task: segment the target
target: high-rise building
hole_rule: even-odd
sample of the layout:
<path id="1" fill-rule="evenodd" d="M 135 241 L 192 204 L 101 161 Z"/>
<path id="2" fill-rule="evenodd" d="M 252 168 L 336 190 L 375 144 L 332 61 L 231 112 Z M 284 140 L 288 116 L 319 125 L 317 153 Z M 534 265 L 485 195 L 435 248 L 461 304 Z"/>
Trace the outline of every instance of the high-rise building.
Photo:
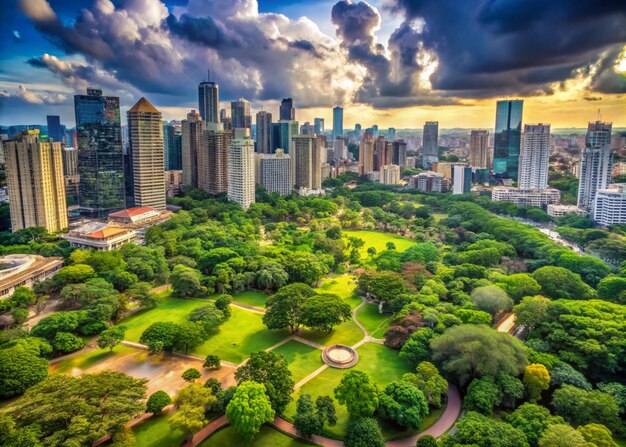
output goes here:
<path id="1" fill-rule="evenodd" d="M 19 135 L 14 141 L 3 142 L 3 146 L 8 189 L 12 231 L 37 226 L 45 227 L 49 232 L 60 231 L 68 226 L 66 201 L 64 183 L 62 152 L 61 142 L 39 142 L 36 134 Z"/>
<path id="2" fill-rule="evenodd" d="M 140 207 L 151 207 L 161 211 L 166 210 L 166 198 L 164 178 L 164 161 L 162 115 L 146 98 L 142 97 L 127 113 L 129 132 L 129 149 L 132 166 L 132 180 L 134 201 L 133 206 Z"/>
<path id="3" fill-rule="evenodd" d="M 256 114 L 256 149 L 257 153 L 268 154 L 272 153 L 272 114 L 265 111 L 261 111 Z"/>
<path id="4" fill-rule="evenodd" d="M 321 188 L 321 170 L 320 145 L 317 137 L 309 135 L 298 135 L 293 137 L 293 147 L 294 153 L 292 155 L 294 170 L 293 182 L 296 189 L 317 190 Z"/>
<path id="5" fill-rule="evenodd" d="M 465 194 L 471 192 L 472 175 L 472 171 L 471 167 L 464 165 L 455 165 L 453 168 L 453 194 Z"/>
<path id="6" fill-rule="evenodd" d="M 87 95 L 78 95 L 74 96 L 77 133 L 78 167 L 80 178 L 80 207 L 88 213 L 99 216 L 104 216 L 113 211 L 125 208 L 125 189 L 123 155 L 119 103 L 119 98 L 103 96 L 101 90 L 95 89 L 87 89 Z"/>
<path id="7" fill-rule="evenodd" d="M 519 189 L 523 190 L 544 189 L 548 187 L 548 177 L 550 142 L 550 125 L 540 123 L 535 125 L 525 124 L 522 139 L 522 149 L 520 157 L 519 177 Z"/>
<path id="8" fill-rule="evenodd" d="M 315 134 L 318 135 L 318 136 L 323 134 L 324 132 L 324 119 L 322 118 L 315 118 L 314 121 Z"/>
<path id="9" fill-rule="evenodd" d="M 64 147 L 62 153 L 63 174 L 66 176 L 78 176 L 78 152 L 76 148 L 70 147 Z"/>
<path id="10" fill-rule="evenodd" d="M 396 129 L 392 127 L 389 127 L 387 133 L 387 139 L 390 141 L 394 141 L 396 138 Z"/>
<path id="11" fill-rule="evenodd" d="M 422 153 L 423 167 L 425 169 L 430 169 L 430 168 L 434 162 L 438 161 L 439 157 L 438 146 L 438 121 L 428 121 L 424 123 L 423 132 L 423 149 Z"/>
<path id="12" fill-rule="evenodd" d="M 231 113 L 232 127 L 233 129 L 244 128 L 251 129 L 251 118 L 250 103 L 246 100 L 242 98 L 231 102 Z"/>
<path id="13" fill-rule="evenodd" d="M 470 136 L 469 161 L 470 166 L 474 168 L 481 168 L 483 169 L 488 168 L 490 164 L 489 159 L 488 143 L 489 137 L 489 132 L 486 130 L 472 130 Z"/>
<path id="14" fill-rule="evenodd" d="M 60 117 L 56 115 L 47 115 L 47 119 L 48 137 L 54 141 L 64 143 L 65 126 L 61 125 L 60 121 Z"/>
<path id="15" fill-rule="evenodd" d="M 204 133 L 205 142 L 198 156 L 198 187 L 212 194 L 220 194 L 228 191 L 228 168 L 229 154 L 232 132 L 224 130 L 222 123 L 207 123 L 207 128 Z"/>
<path id="16" fill-rule="evenodd" d="M 380 183 L 390 185 L 400 184 L 400 166 L 393 164 L 389 164 L 381 167 L 380 174 Z"/>
<path id="17" fill-rule="evenodd" d="M 593 206 L 593 220 L 600 225 L 606 226 L 616 224 L 626 223 L 626 186 L 622 184 L 612 185 L 606 189 L 599 189 L 596 193 L 595 200 Z"/>
<path id="18" fill-rule="evenodd" d="M 374 171 L 374 143 L 373 139 L 366 134 L 366 137 L 360 142 L 359 151 L 359 175 L 367 175 Z"/>
<path id="19" fill-rule="evenodd" d="M 173 122 L 168 123 L 164 121 L 163 126 L 164 157 L 165 161 L 165 170 L 182 170 L 182 129 L 180 124 L 176 124 Z"/>
<path id="20" fill-rule="evenodd" d="M 314 126 L 310 124 L 310 122 L 306 121 L 300 128 L 300 134 L 307 135 L 316 135 Z"/>
<path id="21" fill-rule="evenodd" d="M 514 181 L 518 180 L 519 161 L 521 140 L 523 105 L 523 100 L 502 100 L 497 102 L 496 118 L 494 140 L 494 145 L 493 168 L 496 177 L 510 179 Z"/>
<path id="22" fill-rule="evenodd" d="M 279 119 L 282 120 L 295 121 L 295 109 L 293 106 L 293 102 L 292 98 L 283 98 L 280 105 L 279 114 Z"/>
<path id="23" fill-rule="evenodd" d="M 292 138 L 298 134 L 299 130 L 299 125 L 298 121 L 284 121 L 282 120 L 272 124 L 272 136 L 271 140 L 272 152 L 279 148 L 283 149 L 285 153 L 289 154 L 291 152 Z"/>
<path id="24" fill-rule="evenodd" d="M 204 124 L 200 115 L 194 109 L 187 115 L 187 119 L 182 121 L 182 132 L 181 136 L 182 154 L 183 186 L 188 187 L 198 187 L 198 153 L 203 150 L 204 142 L 204 138 L 203 134 L 204 128 Z"/>
<path id="25" fill-rule="evenodd" d="M 275 154 L 258 154 L 258 182 L 265 187 L 268 193 L 278 192 L 280 196 L 289 195 L 292 191 L 293 185 L 291 173 L 291 155 L 285 155 L 283 149 L 277 149 Z"/>
<path id="26" fill-rule="evenodd" d="M 343 108 L 338 106 L 333 109 L 333 140 L 343 135 Z"/>
<path id="27" fill-rule="evenodd" d="M 345 143 L 345 139 L 342 137 L 337 137 L 339 138 L 335 139 L 333 147 L 334 147 L 334 157 L 337 159 L 347 159 L 348 157 L 348 152 L 347 147 Z"/>
<path id="28" fill-rule="evenodd" d="M 249 129 L 235 129 L 233 133 L 233 138 L 230 143 L 228 170 L 228 199 L 239 203 L 243 209 L 247 209 L 251 204 L 255 202 L 255 171 L 254 148 L 254 142 L 250 137 Z"/>
<path id="29" fill-rule="evenodd" d="M 232 130 L 232 118 L 228 116 L 227 109 L 220 109 L 220 121 L 223 125 L 225 130 Z"/>
<path id="30" fill-rule="evenodd" d="M 78 173 L 78 152 L 76 148 L 70 147 L 63 147 L 62 154 L 62 158 L 66 200 L 66 204 L 68 208 L 78 206 L 79 202 L 79 193 L 80 177 Z"/>
<path id="31" fill-rule="evenodd" d="M 411 177 L 410 185 L 421 192 L 443 192 L 449 189 L 449 180 L 442 175 L 431 171 L 426 171 Z"/>
<path id="32" fill-rule="evenodd" d="M 403 140 L 393 141 L 393 148 L 392 163 L 401 166 L 407 166 L 407 144 Z"/>
<path id="33" fill-rule="evenodd" d="M 585 147 L 581 155 L 578 196 L 578 200 L 577 207 L 590 211 L 593 207 L 593 203 L 597 191 L 601 189 L 606 189 L 611 180 L 612 161 L 611 144 L 611 137 L 612 123 L 597 121 L 588 123 L 588 130 L 585 139 Z"/>
<path id="34" fill-rule="evenodd" d="M 218 112 L 219 104 L 219 87 L 217 83 L 211 82 L 209 78 L 208 80 L 200 83 L 198 89 L 199 112 L 202 118 L 205 122 L 219 122 L 219 116 Z"/>

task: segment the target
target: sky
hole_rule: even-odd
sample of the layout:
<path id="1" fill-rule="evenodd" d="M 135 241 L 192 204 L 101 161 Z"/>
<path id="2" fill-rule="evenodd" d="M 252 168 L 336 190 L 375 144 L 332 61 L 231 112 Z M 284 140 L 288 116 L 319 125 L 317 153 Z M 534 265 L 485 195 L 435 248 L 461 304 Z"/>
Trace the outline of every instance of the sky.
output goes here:
<path id="1" fill-rule="evenodd" d="M 332 127 L 332 106 L 344 106 L 344 128 L 377 124 L 382 128 L 420 128 L 426 120 L 438 120 L 442 128 L 494 128 L 496 99 L 524 98 L 524 123 L 547 122 L 554 128 L 585 127 L 587 122 L 599 118 L 613 122 L 614 127 L 626 127 L 626 6 L 623 0 L 374 0 L 364 1 L 258 0 L 19 0 L 4 2 L 0 17 L 0 125 L 44 123 L 47 114 L 58 114 L 68 127 L 74 126 L 73 95 L 85 92 L 86 86 L 102 88 L 105 95 L 120 96 L 122 116 L 143 95 L 163 113 L 164 119 L 184 119 L 189 110 L 197 107 L 197 84 L 211 72 L 211 79 L 219 83 L 222 106 L 228 108 L 228 101 L 242 97 L 251 101 L 253 112 L 264 109 L 277 115 L 280 98 L 292 96 L 300 123 L 322 117 Z"/>

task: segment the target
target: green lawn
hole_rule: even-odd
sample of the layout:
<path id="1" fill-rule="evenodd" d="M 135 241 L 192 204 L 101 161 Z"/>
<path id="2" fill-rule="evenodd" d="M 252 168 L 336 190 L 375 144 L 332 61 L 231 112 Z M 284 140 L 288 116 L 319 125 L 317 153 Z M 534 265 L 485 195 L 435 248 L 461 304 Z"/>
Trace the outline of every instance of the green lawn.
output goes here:
<path id="1" fill-rule="evenodd" d="M 86 351 L 73 357 L 64 359 L 50 366 L 50 373 L 67 373 L 72 371 L 72 369 L 77 368 L 85 370 L 100 362 L 117 355 L 130 353 L 136 351 L 135 349 L 122 345 L 117 345 L 111 353 L 109 350 L 104 350 L 97 348 L 93 350 Z"/>
<path id="2" fill-rule="evenodd" d="M 164 414 L 160 416 L 152 418 L 136 426 L 132 429 L 135 436 L 135 447 L 169 447 L 181 445 L 185 437 L 182 432 L 171 430 L 168 423 L 168 414 Z"/>
<path id="3" fill-rule="evenodd" d="M 332 276 L 324 279 L 321 285 L 314 290 L 320 293 L 327 293 L 336 294 L 350 304 L 353 309 L 361 303 L 361 299 L 353 293 L 357 285 L 353 283 L 355 277 L 351 275 L 345 274 L 338 276 Z"/>
<path id="4" fill-rule="evenodd" d="M 294 340 L 290 341 L 274 349 L 273 352 L 280 355 L 284 355 L 289 365 L 289 369 L 291 370 L 293 379 L 296 383 L 323 365 L 321 357 L 322 350 L 304 344 Z"/>
<path id="5" fill-rule="evenodd" d="M 334 327 L 330 333 L 305 329 L 301 329 L 298 335 L 304 338 L 326 346 L 329 346 L 335 344 L 343 344 L 351 346 L 361 340 L 365 336 L 361 330 L 352 319 Z"/>
<path id="6" fill-rule="evenodd" d="M 433 213 L 432 215 L 435 220 L 437 223 L 442 220 L 447 218 L 448 216 L 448 214 L 444 213 Z"/>
<path id="7" fill-rule="evenodd" d="M 234 431 L 232 427 L 228 426 L 212 435 L 211 437 L 201 443 L 198 447 L 238 447 L 243 446 L 266 447 L 299 447 L 315 445 L 302 440 L 293 438 L 268 425 L 263 425 L 255 440 L 250 444 L 242 438 Z"/>
<path id="8" fill-rule="evenodd" d="M 391 321 L 391 316 L 387 314 L 383 314 L 379 313 L 378 305 L 366 303 L 358 310 L 356 315 L 358 320 L 366 329 L 369 335 L 378 338 L 382 338 L 386 329 Z"/>
<path id="9" fill-rule="evenodd" d="M 260 291 L 251 291 L 246 291 L 236 295 L 233 297 L 235 302 L 257 307 L 261 308 L 265 308 L 265 304 L 268 297 L 269 296 Z"/>
<path id="10" fill-rule="evenodd" d="M 342 230 L 342 234 L 346 237 L 357 237 L 365 241 L 364 245 L 360 250 L 361 258 L 368 258 L 367 249 L 373 247 L 379 252 L 385 250 L 387 242 L 394 242 L 397 251 L 404 251 L 416 242 L 407 238 L 387 233 L 372 231 L 360 231 Z"/>

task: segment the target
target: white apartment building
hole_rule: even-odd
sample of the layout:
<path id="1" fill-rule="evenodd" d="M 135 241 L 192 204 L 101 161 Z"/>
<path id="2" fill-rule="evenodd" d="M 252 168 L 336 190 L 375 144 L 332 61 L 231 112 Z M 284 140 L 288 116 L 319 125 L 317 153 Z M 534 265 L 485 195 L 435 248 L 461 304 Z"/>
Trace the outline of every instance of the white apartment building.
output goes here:
<path id="1" fill-rule="evenodd" d="M 585 148 L 582 153 L 579 174 L 578 207 L 589 210 L 593 209 L 593 201 L 598 190 L 607 188 L 611 179 L 612 157 L 610 144 L 612 124 L 605 122 L 596 121 L 589 123 L 585 141 Z"/>
<path id="2" fill-rule="evenodd" d="M 523 205 L 539 207 L 544 207 L 551 204 L 559 204 L 560 200 L 560 191 L 552 188 L 535 190 L 523 190 L 512 187 L 499 186 L 492 189 L 492 200 L 497 202 L 502 201 L 510 202 L 519 205 Z"/>
<path id="3" fill-rule="evenodd" d="M 395 185 L 400 183 L 400 166 L 393 164 L 383 165 L 380 172 L 380 183 L 390 185 Z"/>
<path id="4" fill-rule="evenodd" d="M 525 124 L 522 139 L 522 146 L 519 165 L 519 189 L 524 190 L 546 189 L 548 186 L 548 174 L 550 145 L 550 124 Z"/>
<path id="5" fill-rule="evenodd" d="M 607 226 L 613 224 L 626 223 L 626 184 L 615 184 L 606 189 L 601 189 L 597 191 L 594 203 L 593 214 L 593 220 L 600 225 Z"/>
<path id="6" fill-rule="evenodd" d="M 291 173 L 291 155 L 285 155 L 283 149 L 276 149 L 275 154 L 256 154 L 258 171 L 257 178 L 258 183 L 264 186 L 269 194 L 276 192 L 283 196 L 291 193 L 293 184 Z"/>
<path id="7" fill-rule="evenodd" d="M 247 209 L 251 204 L 255 202 L 255 173 L 254 142 L 250 137 L 250 130 L 246 128 L 238 128 L 234 130 L 234 134 L 230 144 L 228 170 L 228 188 L 227 193 L 228 199 L 239 203 L 243 209 Z"/>
<path id="8" fill-rule="evenodd" d="M 547 214 L 552 217 L 556 218 L 561 217 L 566 215 L 575 214 L 580 216 L 584 216 L 589 215 L 587 211 L 581 209 L 574 205 L 569 205 L 549 204 L 547 207 Z"/>

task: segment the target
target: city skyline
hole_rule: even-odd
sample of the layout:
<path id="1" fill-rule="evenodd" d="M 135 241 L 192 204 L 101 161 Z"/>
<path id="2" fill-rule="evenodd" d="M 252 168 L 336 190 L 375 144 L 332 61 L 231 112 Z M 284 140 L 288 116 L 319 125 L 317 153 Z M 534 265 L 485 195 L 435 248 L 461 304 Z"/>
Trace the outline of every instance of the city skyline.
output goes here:
<path id="1" fill-rule="evenodd" d="M 73 128 L 71 96 L 90 87 L 105 89 L 111 96 L 119 96 L 122 112 L 129 108 L 143 95 L 161 111 L 165 120 L 183 119 L 191 108 L 197 107 L 197 86 L 211 70 L 211 80 L 220 84 L 222 109 L 241 96 L 251 102 L 251 115 L 263 109 L 278 114 L 281 98 L 292 98 L 300 123 L 320 118 L 331 123 L 333 106 L 344 107 L 344 129 L 359 123 L 366 127 L 377 124 L 382 128 L 420 128 L 425 121 L 439 121 L 441 128 L 494 128 L 493 104 L 497 99 L 518 97 L 525 100 L 524 122 L 550 122 L 553 129 L 568 127 L 584 128 L 587 122 L 599 118 L 613 122 L 615 128 L 625 127 L 626 66 L 624 12 L 609 3 L 600 11 L 592 11 L 591 2 L 583 1 L 577 11 L 559 15 L 566 7 L 565 2 L 552 2 L 547 11 L 531 19 L 526 31 L 509 17 L 516 2 L 510 2 L 498 10 L 488 10 L 487 3 L 476 0 L 464 6 L 479 11 L 467 15 L 467 32 L 475 32 L 477 45 L 454 40 L 451 50 L 464 51 L 472 58 L 451 70 L 452 55 L 436 46 L 440 40 L 451 36 L 450 27 L 442 23 L 442 9 L 401 0 L 361 2 L 312 2 L 308 6 L 295 1 L 239 1 L 222 8 L 220 0 L 165 3 L 157 1 L 109 3 L 99 8 L 92 2 L 72 2 L 72 6 L 56 1 L 34 0 L 10 7 L 6 15 L 15 17 L 3 30 L 2 40 L 13 44 L 1 46 L 0 60 L 7 69 L 0 78 L 0 125 L 45 123 L 45 115 L 61 115 L 61 123 Z M 558 48 L 556 44 L 533 48 L 533 55 L 523 37 L 550 38 L 536 31 L 543 27 L 568 34 L 570 26 L 584 13 L 587 19 L 580 35 L 601 29 L 597 36 L 569 40 Z M 136 36 L 108 38 L 105 25 L 116 22 L 145 33 L 156 47 L 173 50 L 171 60 L 162 61 L 142 44 L 132 51 L 129 44 Z M 204 34 L 190 35 L 191 23 L 208 24 L 210 18 L 219 29 L 233 28 L 212 41 Z M 104 25 L 90 38 L 76 20 L 87 21 L 83 8 Z M 370 62 L 376 44 L 381 48 L 385 64 L 398 70 L 392 77 Z M 251 54 L 262 43 L 267 44 L 262 57 L 253 58 Z M 294 76 L 291 63 L 307 67 Z M 360 42 L 364 42 L 360 58 L 352 56 Z M 276 27 L 278 35 L 268 37 L 270 25 Z M 260 58 L 275 62 L 270 68 L 260 62 Z M 158 73 L 145 71 L 158 63 Z M 398 59 L 400 53 L 410 55 L 409 60 Z M 240 43 L 230 34 L 239 32 Z"/>

